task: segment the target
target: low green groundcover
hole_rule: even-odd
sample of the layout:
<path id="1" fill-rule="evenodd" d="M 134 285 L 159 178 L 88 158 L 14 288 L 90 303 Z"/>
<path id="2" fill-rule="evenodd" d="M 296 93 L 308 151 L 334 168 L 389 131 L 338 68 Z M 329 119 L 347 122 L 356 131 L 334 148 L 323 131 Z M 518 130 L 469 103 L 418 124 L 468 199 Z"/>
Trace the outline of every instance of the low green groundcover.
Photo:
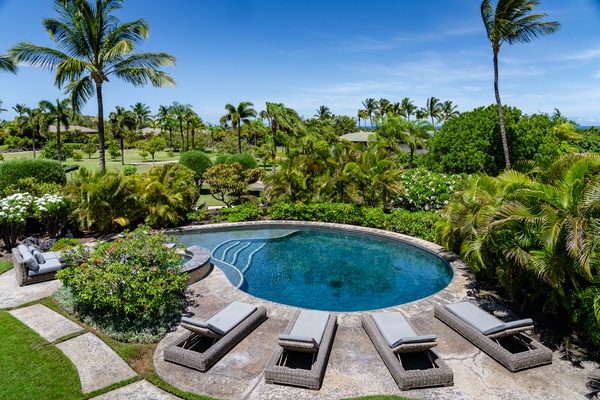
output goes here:
<path id="1" fill-rule="evenodd" d="M 34 399 L 38 400 L 49 399 L 83 399 L 78 375 L 75 367 L 67 357 L 58 349 L 7 312 L 0 310 L 0 366 L 0 384 L 1 398 L 5 400 L 22 399 Z"/>

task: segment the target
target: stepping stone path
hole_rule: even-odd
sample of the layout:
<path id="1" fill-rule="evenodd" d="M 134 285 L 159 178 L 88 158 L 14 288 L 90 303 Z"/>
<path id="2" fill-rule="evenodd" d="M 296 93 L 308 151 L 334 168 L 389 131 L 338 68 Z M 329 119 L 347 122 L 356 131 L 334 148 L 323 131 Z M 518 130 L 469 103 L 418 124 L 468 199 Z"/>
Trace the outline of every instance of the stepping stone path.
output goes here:
<path id="1" fill-rule="evenodd" d="M 41 304 L 35 304 L 30 306 L 10 311 L 8 312 L 27 325 L 37 333 L 49 342 L 53 342 L 61 337 L 83 330 L 83 328 L 74 322 L 48 308 Z"/>
<path id="2" fill-rule="evenodd" d="M 123 360 L 118 355 L 118 354 L 99 338 L 91 333 L 87 333 L 57 344 L 57 346 L 75 365 L 79 374 L 83 393 L 88 393 L 136 376 L 136 372 Z"/>
<path id="3" fill-rule="evenodd" d="M 179 399 L 179 398 L 164 391 L 145 380 L 141 380 L 93 398 L 95 400 L 114 400 L 129 399 L 158 400 L 168 400 Z"/>

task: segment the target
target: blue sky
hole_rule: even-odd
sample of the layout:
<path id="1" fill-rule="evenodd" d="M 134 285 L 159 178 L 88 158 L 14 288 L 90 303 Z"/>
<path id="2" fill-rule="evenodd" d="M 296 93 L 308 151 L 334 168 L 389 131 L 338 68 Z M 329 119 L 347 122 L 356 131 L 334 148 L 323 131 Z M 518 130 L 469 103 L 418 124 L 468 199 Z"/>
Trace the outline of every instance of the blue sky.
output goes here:
<path id="1" fill-rule="evenodd" d="M 266 101 L 283 103 L 305 117 L 312 117 L 320 105 L 327 105 L 334 114 L 355 116 L 365 98 L 385 98 L 393 102 L 409 97 L 421 108 L 430 96 L 453 101 L 461 112 L 494 103 L 492 53 L 481 19 L 478 0 L 433 0 L 429 1 L 371 0 L 210 0 L 125 0 L 124 8 L 117 13 L 122 22 L 143 18 L 150 24 L 150 37 L 138 50 L 167 52 L 177 57 L 177 68 L 166 68 L 178 82 L 175 88 L 137 88 L 113 78 L 103 89 L 105 116 L 118 105 L 128 107 L 139 101 L 147 103 L 155 114 L 160 104 L 168 105 L 175 101 L 191 105 L 205 122 L 217 123 L 227 103 L 253 102 L 258 111 L 264 109 Z M 503 103 L 517 107 L 528 114 L 539 112 L 553 113 L 554 107 L 581 125 L 600 125 L 600 0 L 541 0 L 538 11 L 548 13 L 547 20 L 558 20 L 562 26 L 558 32 L 528 44 L 503 45 L 500 52 L 500 89 Z M 29 41 L 38 45 L 53 46 L 41 24 L 42 17 L 56 16 L 49 0 L 0 0 L 0 55 L 19 41 Z M 53 73 L 22 66 L 18 75 L 0 73 L 0 99 L 9 111 L 0 114 L 1 119 L 12 119 L 15 114 L 11 107 L 18 103 L 34 107 L 41 99 L 52 100 L 66 96 L 53 85 Z M 86 115 L 97 115 L 96 103 L 93 98 L 83 110 Z"/>

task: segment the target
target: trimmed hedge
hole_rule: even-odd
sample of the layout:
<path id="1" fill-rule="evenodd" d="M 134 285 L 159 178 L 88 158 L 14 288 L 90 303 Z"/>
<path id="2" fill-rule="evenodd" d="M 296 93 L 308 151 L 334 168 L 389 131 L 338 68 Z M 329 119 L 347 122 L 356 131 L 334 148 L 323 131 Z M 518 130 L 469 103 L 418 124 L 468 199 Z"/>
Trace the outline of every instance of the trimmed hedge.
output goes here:
<path id="1" fill-rule="evenodd" d="M 194 171 L 194 177 L 196 181 L 202 180 L 204 172 L 209 168 L 212 167 L 212 163 L 208 155 L 202 151 L 194 150 L 183 152 L 180 157 L 179 163 L 185 166 Z"/>
<path id="2" fill-rule="evenodd" d="M 62 165 L 59 161 L 44 159 L 14 159 L 0 164 L 0 189 L 12 184 L 16 184 L 20 179 L 33 177 L 40 183 L 49 183 L 66 184 L 66 174 Z"/>
<path id="3" fill-rule="evenodd" d="M 258 163 L 252 154 L 248 153 L 243 153 L 239 154 L 222 154 L 218 156 L 215 161 L 215 165 L 226 164 L 230 165 L 237 162 L 242 166 L 242 170 L 246 170 L 253 169 L 258 167 Z"/>
<path id="4" fill-rule="evenodd" d="M 388 230 L 434 242 L 436 238 L 435 227 L 440 218 L 435 212 L 412 212 L 405 210 L 394 210 L 388 213 L 379 208 L 362 207 L 355 204 L 337 203 L 312 203 L 308 204 L 294 203 L 276 203 L 269 206 L 267 211 L 270 219 L 291 220 L 318 221 L 362 226 Z"/>

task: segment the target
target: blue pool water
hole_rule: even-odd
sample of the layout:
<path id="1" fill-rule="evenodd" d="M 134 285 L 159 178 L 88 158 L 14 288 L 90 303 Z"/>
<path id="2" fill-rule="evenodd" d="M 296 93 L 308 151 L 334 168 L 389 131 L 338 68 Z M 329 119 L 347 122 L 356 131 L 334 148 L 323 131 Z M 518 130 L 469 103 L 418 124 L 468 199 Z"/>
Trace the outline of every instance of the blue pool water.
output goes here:
<path id="1" fill-rule="evenodd" d="M 236 270 L 224 271 L 232 283 L 251 295 L 275 302 L 304 308 L 333 311 L 363 311 L 389 307 L 424 298 L 445 288 L 452 279 L 452 270 L 446 261 L 430 253 L 405 243 L 378 237 L 361 235 L 339 230 L 294 229 L 249 229 L 179 235 L 178 240 L 187 246 L 198 245 L 213 251 L 213 258 L 235 266 Z"/>

